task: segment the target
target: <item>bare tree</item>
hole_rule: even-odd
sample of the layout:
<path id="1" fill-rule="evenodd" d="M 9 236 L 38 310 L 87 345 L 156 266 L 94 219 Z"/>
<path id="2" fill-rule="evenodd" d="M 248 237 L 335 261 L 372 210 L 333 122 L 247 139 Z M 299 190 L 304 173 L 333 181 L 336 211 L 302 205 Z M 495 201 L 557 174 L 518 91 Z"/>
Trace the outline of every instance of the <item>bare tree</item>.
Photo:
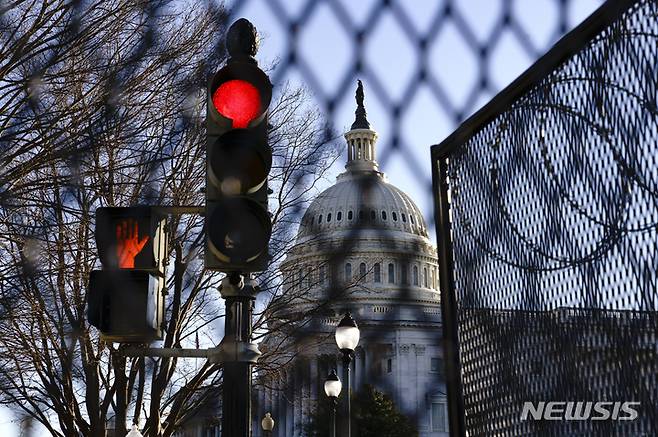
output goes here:
<path id="1" fill-rule="evenodd" d="M 203 117 L 206 78 L 224 58 L 220 43 L 226 16 L 222 9 L 209 9 L 196 3 L 115 0 L 90 2 L 47 1 L 14 1 L 2 4 L 0 54 L 0 313 L 0 401 L 46 427 L 53 436 L 87 435 L 102 436 L 111 421 L 118 435 L 124 435 L 127 420 L 145 418 L 143 432 L 152 436 L 171 436 L 220 386 L 221 367 L 217 365 L 181 359 L 125 358 L 119 345 L 104 343 L 86 320 L 86 288 L 90 271 L 99 266 L 93 235 L 95 209 L 100 206 L 124 206 L 140 204 L 202 205 L 205 164 Z M 308 109 L 302 90 L 285 89 L 271 108 L 273 160 L 271 207 L 274 225 L 272 248 L 274 267 L 290 245 L 298 217 L 314 188 L 338 155 L 317 112 Z M 164 348 L 218 343 L 218 326 L 224 314 L 216 288 L 220 275 L 205 271 L 201 259 L 203 221 L 199 216 L 171 217 L 173 240 L 168 282 L 169 294 Z M 282 289 L 275 268 L 260 277 L 271 295 L 279 299 Z M 263 316 L 257 323 L 268 326 Z"/>

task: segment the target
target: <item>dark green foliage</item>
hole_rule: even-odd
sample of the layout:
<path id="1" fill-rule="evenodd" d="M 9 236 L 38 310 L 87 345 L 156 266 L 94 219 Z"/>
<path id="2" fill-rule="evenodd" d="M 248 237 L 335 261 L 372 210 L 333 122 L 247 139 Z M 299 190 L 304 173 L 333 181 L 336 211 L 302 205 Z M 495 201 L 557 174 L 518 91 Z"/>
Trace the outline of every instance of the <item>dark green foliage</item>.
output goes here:
<path id="1" fill-rule="evenodd" d="M 303 426 L 303 435 L 306 437 L 330 437 L 331 414 L 330 403 L 329 399 L 326 396 L 322 395 L 317 404 L 317 407 L 310 419 L 310 423 Z"/>
<path id="2" fill-rule="evenodd" d="M 413 422 L 398 410 L 393 400 L 387 395 L 377 390 L 372 385 L 366 385 L 353 397 L 352 404 L 353 426 L 352 433 L 353 437 L 418 437 L 418 432 Z M 311 423 L 303 429 L 306 437 L 329 437 L 330 421 L 330 408 L 328 399 L 323 397 L 318 404 L 317 410 L 311 418 Z M 337 435 L 340 435 L 340 425 L 337 425 Z M 340 405 L 337 416 L 341 416 Z"/>
<path id="3" fill-rule="evenodd" d="M 354 406 L 353 413 L 355 421 L 356 435 L 359 437 L 418 437 L 418 432 L 415 426 L 408 417 L 398 411 L 394 401 L 388 396 L 367 384 L 357 395 L 354 400 Z"/>

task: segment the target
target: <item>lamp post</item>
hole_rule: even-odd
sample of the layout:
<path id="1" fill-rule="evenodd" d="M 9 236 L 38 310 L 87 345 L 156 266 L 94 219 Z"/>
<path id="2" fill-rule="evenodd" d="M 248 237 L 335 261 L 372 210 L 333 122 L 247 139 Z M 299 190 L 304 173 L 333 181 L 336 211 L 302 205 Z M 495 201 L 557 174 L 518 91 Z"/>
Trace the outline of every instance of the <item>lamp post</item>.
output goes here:
<path id="1" fill-rule="evenodd" d="M 126 435 L 126 437 L 144 437 L 138 429 L 136 424 L 134 424 L 133 423 L 132 428 Z"/>
<path id="2" fill-rule="evenodd" d="M 264 430 L 264 435 L 269 437 L 272 433 L 273 427 L 274 429 L 275 422 L 271 416 L 270 412 L 267 412 L 261 422 L 262 429 Z"/>
<path id="3" fill-rule="evenodd" d="M 335 335 L 337 345 L 343 355 L 344 378 L 346 386 L 346 398 L 345 402 L 346 416 L 344 431 L 344 437 L 351 437 L 351 404 L 350 365 L 356 348 L 359 342 L 360 332 L 356 323 L 351 317 L 348 311 L 337 327 Z"/>
<path id="4" fill-rule="evenodd" d="M 331 373 L 325 382 L 324 387 L 325 393 L 329 398 L 331 402 L 331 430 L 330 437 L 336 437 L 336 411 L 337 399 L 342 389 L 342 385 L 334 369 Z"/>

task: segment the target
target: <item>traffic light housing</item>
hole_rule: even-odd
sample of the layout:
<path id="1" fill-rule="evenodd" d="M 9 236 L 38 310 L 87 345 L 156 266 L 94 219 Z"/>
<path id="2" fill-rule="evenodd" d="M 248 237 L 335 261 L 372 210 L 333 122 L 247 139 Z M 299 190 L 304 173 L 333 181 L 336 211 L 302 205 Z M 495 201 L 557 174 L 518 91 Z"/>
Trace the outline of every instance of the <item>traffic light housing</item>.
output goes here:
<path id="1" fill-rule="evenodd" d="M 253 57 L 256 49 L 250 44 L 243 44 L 245 35 L 252 31 L 240 26 L 252 26 L 245 20 L 238 20 L 229 30 L 227 47 L 231 56 L 226 66 L 217 72 L 209 82 L 206 120 L 207 138 L 207 165 L 205 214 L 206 236 L 205 265 L 207 269 L 228 272 L 252 272 L 264 270 L 269 260 L 268 247 L 271 231 L 271 220 L 267 208 L 268 185 L 267 180 L 272 164 L 272 152 L 268 142 L 267 110 L 272 96 L 272 86 L 267 75 L 259 68 Z M 241 38 L 234 38 L 239 32 Z"/>
<path id="2" fill-rule="evenodd" d="M 104 340 L 119 342 L 148 342 L 162 338 L 162 331 L 161 327 L 164 316 L 164 278 L 143 271 L 119 269 L 120 270 L 95 270 L 91 272 L 89 282 L 88 309 L 88 320 L 91 325 L 98 328 Z"/>
<path id="3" fill-rule="evenodd" d="M 97 209 L 95 234 L 97 247 L 103 269 L 92 271 L 89 277 L 87 318 L 90 324 L 97 327 L 105 340 L 120 342 L 148 342 L 162 338 L 162 325 L 164 317 L 165 265 L 168 252 L 168 238 L 166 224 L 166 216 L 149 207 L 110 207 Z"/>

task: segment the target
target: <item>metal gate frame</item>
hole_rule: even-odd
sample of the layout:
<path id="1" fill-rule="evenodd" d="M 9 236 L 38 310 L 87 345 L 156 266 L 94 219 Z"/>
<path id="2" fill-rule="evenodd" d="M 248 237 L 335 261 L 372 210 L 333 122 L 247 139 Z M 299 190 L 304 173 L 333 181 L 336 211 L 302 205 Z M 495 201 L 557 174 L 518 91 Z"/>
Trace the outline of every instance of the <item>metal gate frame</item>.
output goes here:
<path id="1" fill-rule="evenodd" d="M 490 122 L 498 115 L 511 107 L 514 102 L 535 86 L 572 55 L 585 47 L 593 38 L 617 19 L 636 2 L 631 0 L 608 0 L 583 22 L 563 37 L 544 55 L 516 79 L 493 98 L 487 104 L 466 120 L 450 135 L 440 143 L 431 147 L 433 197 L 438 251 L 446 379 L 448 395 L 448 408 L 450 435 L 457 437 L 466 437 L 464 402 L 460 353 L 457 299 L 455 285 L 451 214 L 450 205 L 450 183 L 448 175 L 448 162 L 452 154 L 465 144 L 473 135 Z"/>

